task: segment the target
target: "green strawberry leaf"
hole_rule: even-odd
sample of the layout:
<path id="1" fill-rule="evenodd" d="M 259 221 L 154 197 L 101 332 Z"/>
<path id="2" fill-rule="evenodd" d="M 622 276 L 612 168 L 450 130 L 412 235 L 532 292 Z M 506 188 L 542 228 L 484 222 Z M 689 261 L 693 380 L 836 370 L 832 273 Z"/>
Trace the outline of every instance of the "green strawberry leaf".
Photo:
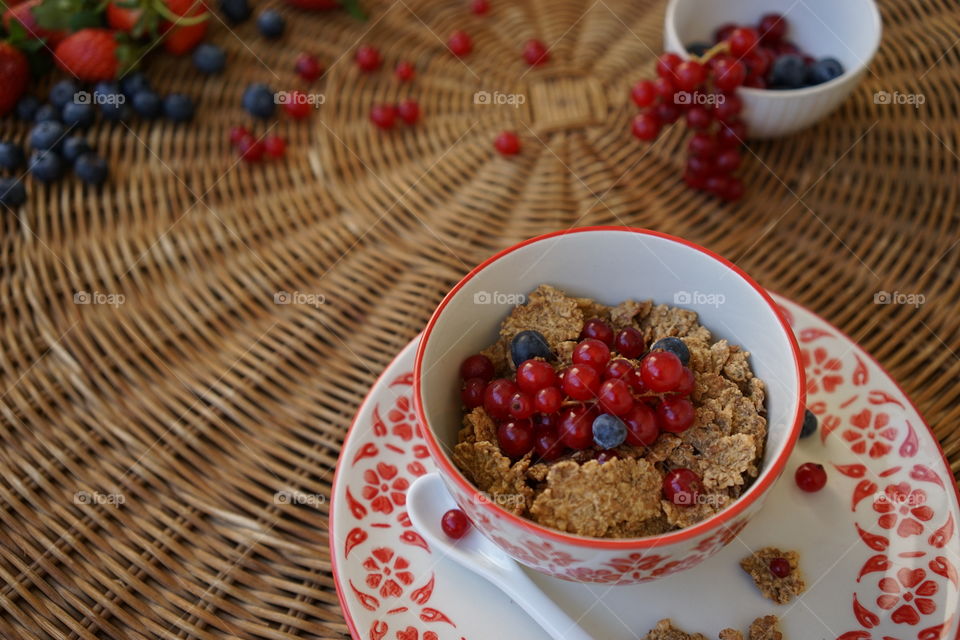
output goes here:
<path id="1" fill-rule="evenodd" d="M 69 30 L 73 28 L 71 23 L 75 15 L 89 10 L 96 12 L 96 3 L 89 0 L 45 0 L 32 9 L 32 14 L 41 28 L 52 30 Z M 98 18 L 96 25 L 101 24 Z"/>
<path id="2" fill-rule="evenodd" d="M 341 3 L 345 10 L 353 17 L 359 20 L 366 21 L 367 17 L 360 6 L 358 0 L 341 0 Z"/>
<path id="3" fill-rule="evenodd" d="M 76 31 L 85 28 L 94 27 L 98 27 L 102 25 L 101 15 L 91 10 L 81 10 L 69 17 L 68 24 L 68 28 L 72 31 Z"/>

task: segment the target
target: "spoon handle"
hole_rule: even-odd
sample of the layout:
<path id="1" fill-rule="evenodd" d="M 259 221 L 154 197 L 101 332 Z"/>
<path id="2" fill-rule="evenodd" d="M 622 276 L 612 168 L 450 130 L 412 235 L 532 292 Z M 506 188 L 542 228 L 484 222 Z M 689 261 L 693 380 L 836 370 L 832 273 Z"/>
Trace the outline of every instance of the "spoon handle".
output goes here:
<path id="1" fill-rule="evenodd" d="M 578 622 L 574 620 L 553 600 L 549 597 L 522 571 L 518 569 L 514 571 L 510 571 L 501 584 L 504 591 L 510 597 L 523 609 L 548 633 L 556 640 L 592 640 L 591 636 L 579 626 Z"/>

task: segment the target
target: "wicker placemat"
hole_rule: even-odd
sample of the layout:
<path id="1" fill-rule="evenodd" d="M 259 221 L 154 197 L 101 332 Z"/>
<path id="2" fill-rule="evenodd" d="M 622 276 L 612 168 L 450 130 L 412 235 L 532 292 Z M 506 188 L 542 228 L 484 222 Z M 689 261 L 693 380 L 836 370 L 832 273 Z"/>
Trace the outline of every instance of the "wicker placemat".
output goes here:
<path id="1" fill-rule="evenodd" d="M 493 0 L 490 16 L 474 17 L 461 1 L 399 0 L 367 4 L 372 18 L 364 24 L 340 14 L 294 14 L 284 41 L 268 45 L 249 22 L 232 33 L 220 25 L 212 36 L 228 50 L 232 66 L 222 79 L 207 83 L 182 60 L 158 60 L 150 70 L 161 90 L 181 89 L 200 98 L 198 119 L 191 127 L 145 123 L 99 128 L 91 135 L 112 160 L 113 179 L 100 193 L 73 183 L 31 188 L 29 204 L 16 216 L 2 216 L 0 467 L 0 636 L 7 638 L 214 638 L 339 637 L 347 633 L 334 590 L 327 544 L 327 505 L 276 504 L 274 494 L 286 488 L 327 496 L 339 449 L 352 415 L 379 371 L 422 328 L 438 300 L 467 269 L 498 249 L 547 230 L 592 224 L 630 224 L 679 234 L 730 257 L 765 285 L 823 314 L 873 352 L 910 393 L 937 432 L 955 471 L 960 469 L 958 270 L 958 86 L 960 11 L 952 0 L 885 0 L 885 42 L 863 84 L 841 111 L 810 131 L 776 142 L 754 144 L 745 172 L 749 195 L 733 207 L 684 188 L 677 134 L 646 148 L 628 134 L 628 86 L 646 73 L 661 42 L 661 0 Z M 276 126 L 290 139 L 288 160 L 263 166 L 237 165 L 226 138 L 229 125 L 247 120 L 238 101 L 243 85 L 259 79 L 278 89 L 297 87 L 290 60 L 303 49 L 335 62 L 320 86 L 327 100 L 308 126 L 282 120 Z M 424 115 L 419 126 L 382 133 L 368 124 L 369 106 L 407 96 L 418 98 Z M 534 35 L 553 45 L 552 63 L 529 74 L 518 56 L 520 43 Z M 357 42 L 375 42 L 385 55 L 385 71 L 365 76 L 350 61 Z M 472 33 L 476 51 L 462 63 L 444 52 L 442 41 L 456 27 Z M 507 160 L 492 151 L 492 138 L 505 127 L 522 133 L 524 152 Z M 518 108 L 474 103 L 475 91 L 522 93 L 529 99 Z M 925 94 L 922 108 L 874 103 L 877 91 Z M 876 291 L 925 295 L 923 306 L 873 304 Z M 418 77 L 401 87 L 389 71 L 399 58 L 417 62 Z M 1 137 L 26 133 L 7 119 L 0 124 Z"/>

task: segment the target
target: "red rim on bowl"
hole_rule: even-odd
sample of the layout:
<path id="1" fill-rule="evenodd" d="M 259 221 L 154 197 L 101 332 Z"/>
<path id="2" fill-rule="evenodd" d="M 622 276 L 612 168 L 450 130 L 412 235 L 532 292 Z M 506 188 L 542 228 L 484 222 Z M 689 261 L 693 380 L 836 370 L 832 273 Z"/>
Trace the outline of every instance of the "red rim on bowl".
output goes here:
<path id="1" fill-rule="evenodd" d="M 689 539 L 724 524 L 744 511 L 779 478 L 793 448 L 788 444 L 796 442 L 801 427 L 806 401 L 805 375 L 800 362 L 799 345 L 789 325 L 768 293 L 740 268 L 716 253 L 684 239 L 660 232 L 637 228 L 617 226 L 592 226 L 554 232 L 529 239 L 499 252 L 473 269 L 446 295 L 430 318 L 417 349 L 414 367 L 413 398 L 417 417 L 420 422 L 427 447 L 434 461 L 463 490 L 475 498 L 480 499 L 480 491 L 460 472 L 442 449 L 425 417 L 420 385 L 424 353 L 432 332 L 441 314 L 458 291 L 487 267 L 501 258 L 529 245 L 550 238 L 577 233 L 601 231 L 615 231 L 641 234 L 675 242 L 702 253 L 733 271 L 757 292 L 777 318 L 791 346 L 796 376 L 799 382 L 797 410 L 785 442 L 788 443 L 767 466 L 762 477 L 731 505 L 713 516 L 687 528 L 652 537 L 610 539 L 579 536 L 544 527 L 526 518 L 513 514 L 491 501 L 484 501 L 485 505 L 493 510 L 502 518 L 525 529 L 538 536 L 587 548 L 622 549 L 652 548 Z"/>

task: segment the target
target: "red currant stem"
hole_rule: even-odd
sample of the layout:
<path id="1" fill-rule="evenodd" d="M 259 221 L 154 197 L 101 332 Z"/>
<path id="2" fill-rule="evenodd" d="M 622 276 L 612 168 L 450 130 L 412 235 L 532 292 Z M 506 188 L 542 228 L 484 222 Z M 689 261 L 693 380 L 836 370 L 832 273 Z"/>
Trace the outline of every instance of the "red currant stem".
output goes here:
<path id="1" fill-rule="evenodd" d="M 692 59 L 695 60 L 704 65 L 711 59 L 719 54 L 729 53 L 730 49 L 729 43 L 726 41 L 722 41 L 708 50 L 700 57 L 692 56 Z"/>

